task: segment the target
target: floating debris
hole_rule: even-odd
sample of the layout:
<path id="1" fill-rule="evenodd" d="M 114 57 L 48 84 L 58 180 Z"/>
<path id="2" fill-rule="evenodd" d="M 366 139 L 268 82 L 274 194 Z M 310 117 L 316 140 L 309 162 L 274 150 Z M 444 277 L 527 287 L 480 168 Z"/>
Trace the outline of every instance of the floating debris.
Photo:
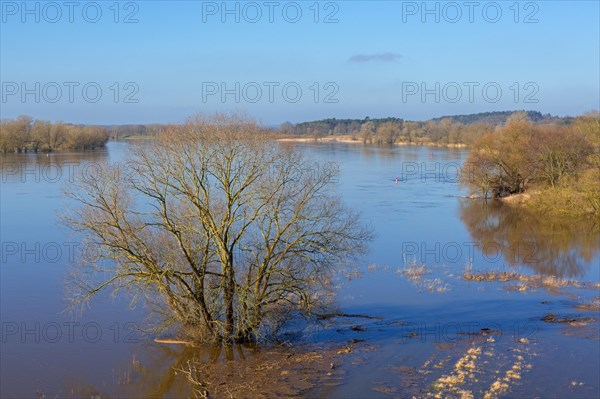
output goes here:
<path id="1" fill-rule="evenodd" d="M 541 320 L 547 323 L 567 323 L 572 325 L 582 323 L 584 323 L 580 325 L 584 325 L 588 323 L 597 321 L 598 320 L 592 317 L 570 316 L 558 316 L 555 314 L 550 313 L 541 318 Z"/>
<path id="2" fill-rule="evenodd" d="M 337 317 L 350 318 L 363 318 L 367 319 L 384 320 L 382 319 L 384 318 L 375 316 L 359 314 L 355 314 L 336 312 L 337 313 L 333 313 L 319 314 L 316 316 L 317 320 L 325 320 Z"/>
<path id="3" fill-rule="evenodd" d="M 444 293 L 450 289 L 449 285 L 439 278 L 426 278 L 424 276 L 433 272 L 424 264 L 417 264 L 415 260 L 406 264 L 405 268 L 396 270 L 396 273 L 400 274 L 408 278 L 410 281 L 421 289 L 425 289 L 432 292 Z"/>
<path id="4" fill-rule="evenodd" d="M 533 288 L 543 288 L 553 290 L 566 287 L 585 288 L 600 288 L 600 283 L 580 282 L 581 281 L 563 279 L 553 276 L 529 275 L 525 275 L 512 272 L 495 272 L 490 272 L 474 273 L 466 272 L 462 275 L 464 279 L 470 281 L 493 282 L 518 282 L 518 286 L 510 287 L 514 290 L 523 291 Z"/>
<path id="5" fill-rule="evenodd" d="M 585 312 L 600 312 L 600 297 L 595 297 L 593 301 L 586 303 L 578 304 L 576 307 L 577 310 Z"/>

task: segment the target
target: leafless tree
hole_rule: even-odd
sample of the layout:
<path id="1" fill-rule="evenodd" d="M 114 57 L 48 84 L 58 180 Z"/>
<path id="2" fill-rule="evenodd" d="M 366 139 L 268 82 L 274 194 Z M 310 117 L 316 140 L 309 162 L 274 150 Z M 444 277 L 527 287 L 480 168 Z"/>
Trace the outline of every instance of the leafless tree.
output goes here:
<path id="1" fill-rule="evenodd" d="M 198 341 L 227 340 L 244 341 L 258 339 L 265 325 L 281 322 L 283 315 L 309 315 L 323 303 L 323 289 L 327 286 L 336 267 L 345 264 L 365 249 L 371 233 L 331 190 L 338 172 L 336 167 L 316 167 L 291 147 L 268 138 L 260 126 L 239 116 L 220 115 L 211 117 L 197 117 L 184 125 L 171 128 L 149 143 L 136 147 L 126 169 L 107 166 L 92 178 L 82 179 L 67 190 L 70 196 L 82 205 L 64 220 L 101 250 L 82 275 L 91 277 L 78 279 L 78 297 L 85 300 L 105 288 L 129 288 L 162 306 L 170 325 L 176 324 L 185 338 Z"/>

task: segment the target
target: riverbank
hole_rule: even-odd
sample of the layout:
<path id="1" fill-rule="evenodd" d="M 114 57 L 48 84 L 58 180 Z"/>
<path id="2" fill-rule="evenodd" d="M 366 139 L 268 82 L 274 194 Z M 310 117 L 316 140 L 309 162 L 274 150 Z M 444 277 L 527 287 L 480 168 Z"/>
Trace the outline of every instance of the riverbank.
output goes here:
<path id="1" fill-rule="evenodd" d="M 156 136 L 142 135 L 134 135 L 130 136 L 126 136 L 116 140 L 114 141 L 127 141 L 146 140 L 152 140 L 156 138 Z"/>
<path id="2" fill-rule="evenodd" d="M 364 143 L 361 141 L 350 136 L 329 136 L 317 138 L 311 137 L 301 137 L 297 136 L 293 137 L 288 137 L 279 135 L 274 139 L 279 142 L 311 143 L 332 143 L 355 144 L 372 145 L 376 143 Z M 398 142 L 391 144 L 395 146 L 419 146 L 430 147 L 453 148 L 467 148 L 467 144 L 455 144 L 451 143 L 445 144 L 441 143 L 405 142 Z M 155 139 L 155 136 L 132 135 L 120 138 L 119 140 L 111 139 L 114 141 L 128 141 L 151 140 Z"/>
<path id="3" fill-rule="evenodd" d="M 549 214 L 566 217 L 587 217 L 591 216 L 600 221 L 600 209 L 597 203 L 599 200 L 594 192 L 586 192 L 583 188 L 577 191 L 578 185 L 571 187 L 562 187 L 539 189 L 532 189 L 523 193 L 515 194 L 506 197 L 498 198 L 501 203 L 516 208 L 523 208 L 540 215 L 545 214 Z M 588 187 L 588 191 L 593 190 Z"/>
<path id="4" fill-rule="evenodd" d="M 503 204 L 512 205 L 522 205 L 526 204 L 530 202 L 533 196 L 539 195 L 539 190 L 534 192 L 527 192 L 516 194 L 511 195 L 504 197 L 498 198 Z"/>
<path id="5" fill-rule="evenodd" d="M 351 136 L 339 135 L 341 136 L 329 136 L 317 138 L 311 137 L 281 137 L 277 139 L 277 141 L 284 142 L 305 142 L 328 143 L 339 143 L 362 144 L 375 144 L 373 143 L 365 143 Z M 467 144 L 441 143 L 410 142 L 396 142 L 391 145 L 402 146 L 423 146 L 434 147 L 457 148 L 466 148 Z"/>

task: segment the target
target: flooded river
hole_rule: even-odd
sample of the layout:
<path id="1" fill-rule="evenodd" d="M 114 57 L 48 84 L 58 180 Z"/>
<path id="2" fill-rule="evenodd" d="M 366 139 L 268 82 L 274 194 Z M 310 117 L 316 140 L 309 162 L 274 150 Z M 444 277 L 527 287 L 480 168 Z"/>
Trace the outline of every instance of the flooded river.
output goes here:
<path id="1" fill-rule="evenodd" d="M 156 343 L 138 329 L 148 323 L 144 306 L 130 307 L 130 297 L 99 295 L 81 312 L 67 311 L 69 277 L 80 253 L 93 249 L 79 247 L 77 236 L 58 223 L 61 211 L 73 205 L 61 194 L 66 183 L 82 173 L 93 173 L 96 163 L 125 163 L 130 143 L 110 142 L 105 150 L 87 153 L 1 156 L 0 228 L 2 248 L 0 276 L 1 362 L 1 398 L 109 398 L 188 397 L 194 395 L 184 373 L 198 363 L 206 380 L 221 378 L 224 386 L 237 375 L 257 382 L 233 396 L 271 397 L 277 394 L 335 398 L 453 397 L 524 397 L 587 398 L 600 396 L 600 337 L 598 320 L 600 301 L 600 234 L 593 220 L 556 219 L 491 202 L 464 198 L 467 193 L 456 181 L 467 150 L 405 146 L 381 147 L 334 143 L 298 145 L 316 164 L 338 163 L 341 173 L 335 189 L 348 205 L 360 211 L 364 220 L 372 226 L 376 235 L 369 254 L 336 278 L 340 314 L 323 320 L 298 334 L 290 334 L 288 347 L 187 348 Z M 305 354 L 300 362 L 290 361 L 300 354 Z M 221 387 L 220 396 L 229 397 Z"/>

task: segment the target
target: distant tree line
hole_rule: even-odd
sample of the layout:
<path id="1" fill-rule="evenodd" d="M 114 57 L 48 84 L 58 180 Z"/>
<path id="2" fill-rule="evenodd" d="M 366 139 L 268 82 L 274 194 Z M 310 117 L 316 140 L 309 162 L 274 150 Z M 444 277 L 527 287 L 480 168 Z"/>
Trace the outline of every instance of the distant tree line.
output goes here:
<path id="1" fill-rule="evenodd" d="M 506 124 L 506 123 L 513 114 L 517 113 L 526 115 L 527 119 L 535 123 L 559 123 L 567 124 L 571 122 L 573 118 L 569 117 L 559 117 L 548 114 L 543 114 L 538 111 L 497 111 L 463 115 L 446 116 L 430 119 L 434 122 L 438 122 L 444 119 L 449 119 L 453 122 L 464 124 L 472 124 L 476 123 L 489 124 L 497 126 Z"/>
<path id="2" fill-rule="evenodd" d="M 461 145 L 470 146 L 481 138 L 504 126 L 511 120 L 522 118 L 539 125 L 568 126 L 574 123 L 575 118 L 544 115 L 536 111 L 505 111 L 463 115 L 448 116 L 425 121 L 410 121 L 392 117 L 387 118 L 341 119 L 333 118 L 295 124 L 287 122 L 272 131 L 279 134 L 319 138 L 330 136 L 344 136 L 366 144 Z M 36 121 L 29 117 L 20 117 L 15 120 L 7 120 L 0 123 L 0 152 L 49 151 L 68 149 L 89 149 L 103 146 L 108 139 L 117 140 L 133 137 L 154 137 L 160 135 L 161 131 L 174 126 L 163 124 L 144 124 L 87 126 Z"/>
<path id="3" fill-rule="evenodd" d="M 536 111 L 507 111 L 503 112 L 491 112 L 468 115 L 450 116 L 423 121 L 407 121 L 399 118 L 359 119 L 328 119 L 317 121 L 294 124 L 287 122 L 281 125 L 279 131 L 284 134 L 307 136 L 318 138 L 345 135 L 367 144 L 386 144 L 403 143 L 421 145 L 431 144 L 446 145 L 470 145 L 485 135 L 506 124 L 512 115 L 520 115 L 526 117 L 529 121 L 541 124 L 559 124 L 564 125 L 572 123 L 573 118 L 561 118 L 549 115 L 544 115 Z"/>
<path id="4" fill-rule="evenodd" d="M 480 137 L 494 129 L 494 125 L 481 123 L 468 125 L 453 121 L 449 118 L 436 121 L 417 122 L 413 121 L 406 121 L 396 118 L 368 119 L 362 120 L 341 120 L 331 119 L 313 122 L 306 122 L 295 125 L 288 123 L 282 125 L 279 132 L 285 134 L 308 136 L 316 138 L 345 135 L 366 144 L 387 144 L 404 143 L 420 145 L 430 144 L 453 145 L 470 144 Z"/>
<path id="5" fill-rule="evenodd" d="M 167 125 L 161 124 L 132 124 L 128 125 L 106 125 L 101 127 L 105 128 L 111 140 L 118 140 L 133 136 L 158 136 L 163 129 L 167 128 Z"/>
<path id="6" fill-rule="evenodd" d="M 363 120 L 355 119 L 339 119 L 333 118 L 310 122 L 303 122 L 294 125 L 288 122 L 284 123 L 280 126 L 280 132 L 284 134 L 303 135 L 308 135 L 316 137 L 323 137 L 329 135 L 344 135 L 355 134 L 360 130 L 362 125 L 367 122 L 371 122 L 376 128 L 380 125 L 387 122 L 391 122 L 398 125 L 402 124 L 403 120 L 398 118 L 389 118 L 371 119 L 367 117 Z"/>
<path id="7" fill-rule="evenodd" d="M 592 113 L 574 118 L 569 125 L 550 124 L 546 125 L 535 124 L 527 118 L 527 114 L 521 113 L 513 116 L 504 127 L 482 137 L 473 144 L 464 168 L 462 179 L 464 183 L 474 191 L 479 191 L 483 197 L 501 197 L 528 192 L 536 193 L 531 204 L 548 211 L 587 213 L 600 213 L 600 118 L 598 113 Z"/>
<path id="8" fill-rule="evenodd" d="M 89 150 L 104 146 L 109 137 L 106 129 L 98 126 L 87 126 L 67 124 L 60 122 L 53 123 L 48 121 L 34 120 L 27 116 L 21 116 L 13 120 L 4 120 L 0 122 L 0 153 L 47 152 L 62 150 Z"/>

